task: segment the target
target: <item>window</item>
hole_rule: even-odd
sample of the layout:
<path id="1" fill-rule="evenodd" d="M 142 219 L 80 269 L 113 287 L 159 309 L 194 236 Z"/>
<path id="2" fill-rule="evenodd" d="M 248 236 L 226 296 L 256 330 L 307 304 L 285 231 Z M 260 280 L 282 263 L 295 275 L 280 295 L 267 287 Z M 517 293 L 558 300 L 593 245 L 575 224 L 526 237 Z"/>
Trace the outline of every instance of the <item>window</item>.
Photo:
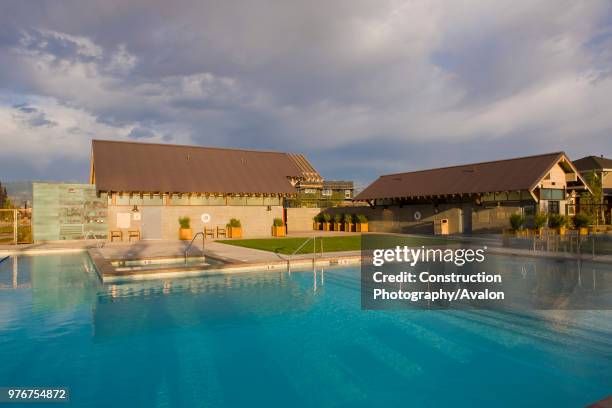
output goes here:
<path id="1" fill-rule="evenodd" d="M 495 195 L 492 193 L 488 194 L 483 194 L 481 198 L 482 201 L 484 202 L 495 201 Z"/>
<path id="2" fill-rule="evenodd" d="M 321 196 L 331 196 L 332 194 L 332 190 L 330 189 L 323 189 L 321 194 L 323 195 Z"/>
<path id="3" fill-rule="evenodd" d="M 190 205 L 189 195 L 185 194 L 181 195 L 180 196 L 175 194 L 176 195 L 172 195 L 171 200 L 172 205 L 180 206 L 185 205 L 185 206 Z"/>
<path id="4" fill-rule="evenodd" d="M 352 191 L 350 189 L 346 189 L 345 192 L 345 198 L 351 198 L 352 194 Z"/>
<path id="5" fill-rule="evenodd" d="M 549 201 L 548 204 L 548 213 L 553 214 L 559 214 L 559 201 Z"/>
<path id="6" fill-rule="evenodd" d="M 545 200 L 563 200 L 565 197 L 565 193 L 563 189 L 546 189 L 542 188 L 544 189 L 540 189 L 540 199 Z"/>
<path id="7" fill-rule="evenodd" d="M 307 188 L 302 191 L 306 194 L 316 194 L 316 189 L 311 188 Z"/>

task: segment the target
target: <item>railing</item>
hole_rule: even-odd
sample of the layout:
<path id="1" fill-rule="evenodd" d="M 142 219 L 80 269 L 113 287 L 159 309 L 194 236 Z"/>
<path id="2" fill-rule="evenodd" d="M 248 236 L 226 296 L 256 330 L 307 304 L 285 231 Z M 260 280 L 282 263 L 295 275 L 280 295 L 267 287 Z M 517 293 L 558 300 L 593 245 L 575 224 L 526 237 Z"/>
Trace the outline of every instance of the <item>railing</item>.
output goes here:
<path id="1" fill-rule="evenodd" d="M 605 236 L 593 235 L 581 235 L 569 232 L 565 235 L 551 234 L 543 234 L 540 236 L 535 235 L 530 237 L 516 237 L 504 236 L 502 239 L 502 246 L 510 248 L 524 249 L 528 250 L 572 254 L 580 256 L 590 255 L 593 257 L 600 255 L 612 255 L 612 240 Z"/>
<path id="2" fill-rule="evenodd" d="M 85 241 L 91 238 L 95 240 L 95 244 L 97 248 L 101 248 L 104 247 L 106 241 L 98 239 L 93 231 L 89 231 L 85 233 L 84 239 Z"/>
<path id="3" fill-rule="evenodd" d="M 187 247 L 184 252 L 184 262 L 186 265 L 187 261 L 187 254 L 189 249 L 190 249 L 194 242 L 196 238 L 200 235 L 202 236 L 202 241 L 203 243 L 202 248 L 202 252 L 204 252 L 205 248 L 205 236 L 203 232 L 197 232 L 193 238 L 192 239 L 190 243 Z"/>
<path id="4" fill-rule="evenodd" d="M 313 244 L 312 261 L 314 267 L 316 260 L 317 252 L 316 248 L 316 244 L 317 236 L 312 236 L 314 237 L 309 237 L 297 248 L 286 258 L 282 257 L 277 251 L 276 255 L 282 259 L 287 261 L 287 268 L 290 272 L 291 262 L 294 257 L 306 244 L 312 240 Z M 320 258 L 324 257 L 323 256 L 323 239 L 319 236 L 320 248 Z"/>

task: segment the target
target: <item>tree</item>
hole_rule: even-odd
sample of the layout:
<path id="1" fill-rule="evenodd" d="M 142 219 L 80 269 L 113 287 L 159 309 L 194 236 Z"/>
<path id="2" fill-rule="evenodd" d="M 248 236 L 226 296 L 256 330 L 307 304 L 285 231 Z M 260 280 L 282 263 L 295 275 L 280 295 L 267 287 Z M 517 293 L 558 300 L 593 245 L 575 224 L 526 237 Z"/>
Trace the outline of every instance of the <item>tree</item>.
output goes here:
<path id="1" fill-rule="evenodd" d="M 6 188 L 3 187 L 1 181 L 0 183 L 0 208 L 5 208 L 5 204 L 8 199 Z"/>
<path id="2" fill-rule="evenodd" d="M 601 175 L 595 171 L 593 171 L 585 175 L 585 180 L 593 193 L 583 193 L 581 197 L 581 203 L 586 205 L 580 211 L 585 213 L 590 216 L 595 222 L 597 224 L 604 220 L 603 196 L 602 179 Z"/>

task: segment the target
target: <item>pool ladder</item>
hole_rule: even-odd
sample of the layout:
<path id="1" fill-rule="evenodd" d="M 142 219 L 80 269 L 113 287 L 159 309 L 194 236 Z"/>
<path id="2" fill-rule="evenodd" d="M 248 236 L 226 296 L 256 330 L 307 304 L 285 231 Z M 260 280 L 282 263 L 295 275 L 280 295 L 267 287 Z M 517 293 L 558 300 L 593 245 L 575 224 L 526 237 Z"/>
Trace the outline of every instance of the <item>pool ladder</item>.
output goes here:
<path id="1" fill-rule="evenodd" d="M 186 265 L 187 261 L 187 254 L 189 250 L 192 246 L 196 238 L 200 235 L 202 236 L 202 243 L 203 241 L 202 249 L 202 253 L 204 253 L 205 247 L 205 236 L 203 232 L 197 232 L 193 238 L 192 239 L 190 243 L 187 247 L 184 252 L 184 262 Z"/>
<path id="2" fill-rule="evenodd" d="M 287 268 L 290 272 L 291 261 L 294 256 L 309 242 L 312 240 L 313 244 L 312 261 L 314 267 L 315 265 L 317 254 L 316 242 L 317 236 L 313 236 L 306 239 L 297 249 L 293 251 L 293 253 L 286 258 L 284 258 L 277 253 L 277 256 L 287 261 Z M 319 236 L 320 248 L 320 258 L 324 257 L 323 256 L 323 239 Z"/>
<path id="3" fill-rule="evenodd" d="M 93 239 L 97 248 L 101 248 L 104 247 L 105 243 L 103 240 L 98 239 L 95 235 L 93 231 L 88 231 L 85 235 L 84 240 Z"/>

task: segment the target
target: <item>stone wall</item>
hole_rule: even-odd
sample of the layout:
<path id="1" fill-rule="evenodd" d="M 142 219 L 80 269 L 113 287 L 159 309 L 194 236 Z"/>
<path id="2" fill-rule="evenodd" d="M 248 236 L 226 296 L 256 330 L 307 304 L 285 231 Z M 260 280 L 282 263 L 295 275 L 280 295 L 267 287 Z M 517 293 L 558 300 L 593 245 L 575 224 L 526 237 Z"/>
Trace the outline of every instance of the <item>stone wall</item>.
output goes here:
<path id="1" fill-rule="evenodd" d="M 287 227 L 289 232 L 308 231 L 313 230 L 313 217 L 321 212 L 321 208 L 287 208 Z"/>
<path id="2" fill-rule="evenodd" d="M 195 234 L 203 230 L 204 224 L 201 219 L 202 214 L 206 213 L 210 215 L 211 221 L 206 224 L 207 228 L 225 227 L 230 218 L 236 218 L 241 221 L 244 237 L 271 237 L 271 229 L 274 218 L 281 218 L 283 210 L 282 206 L 271 206 L 269 211 L 267 206 L 162 206 L 162 240 L 173 240 L 178 239 L 178 217 L 189 216 L 191 219 L 191 226 Z M 130 229 L 141 229 L 141 222 L 134 219 L 131 206 L 108 205 L 108 218 L 109 230 L 117 230 L 117 213 L 132 213 Z M 128 229 L 123 229 L 125 234 Z"/>

